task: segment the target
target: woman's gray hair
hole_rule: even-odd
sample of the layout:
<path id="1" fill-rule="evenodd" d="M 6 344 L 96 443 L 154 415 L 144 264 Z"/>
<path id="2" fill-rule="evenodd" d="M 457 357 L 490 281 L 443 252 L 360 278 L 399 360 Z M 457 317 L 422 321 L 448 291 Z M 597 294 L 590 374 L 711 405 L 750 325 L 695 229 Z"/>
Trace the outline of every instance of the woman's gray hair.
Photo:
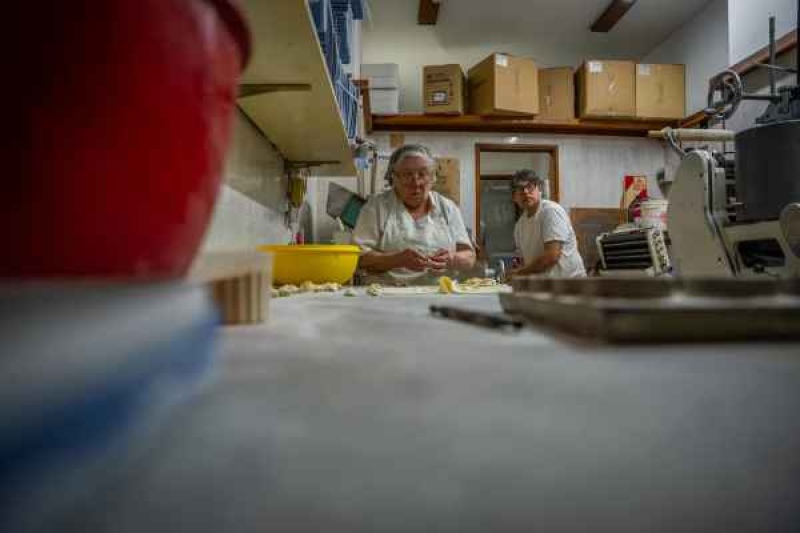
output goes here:
<path id="1" fill-rule="evenodd" d="M 393 183 L 393 176 L 395 167 L 404 159 L 410 157 L 420 157 L 428 160 L 429 164 L 432 168 L 436 168 L 436 161 L 431 151 L 426 146 L 418 144 L 407 144 L 396 149 L 392 154 L 389 161 L 384 178 L 390 185 Z"/>

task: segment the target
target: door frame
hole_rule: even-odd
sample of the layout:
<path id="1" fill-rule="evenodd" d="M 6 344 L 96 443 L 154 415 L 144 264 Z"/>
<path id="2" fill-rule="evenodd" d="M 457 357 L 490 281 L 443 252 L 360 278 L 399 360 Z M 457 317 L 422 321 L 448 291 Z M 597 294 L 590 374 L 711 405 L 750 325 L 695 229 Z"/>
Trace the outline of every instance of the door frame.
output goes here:
<path id="1" fill-rule="evenodd" d="M 480 165 L 481 153 L 487 152 L 492 153 L 514 153 L 518 152 L 533 153 L 545 153 L 550 155 L 550 199 L 559 203 L 560 195 L 559 158 L 559 150 L 557 145 L 508 144 L 475 143 L 475 150 L 474 199 L 475 203 L 473 228 L 475 228 L 476 242 L 481 242 L 482 237 L 480 225 L 481 207 L 481 174 Z"/>

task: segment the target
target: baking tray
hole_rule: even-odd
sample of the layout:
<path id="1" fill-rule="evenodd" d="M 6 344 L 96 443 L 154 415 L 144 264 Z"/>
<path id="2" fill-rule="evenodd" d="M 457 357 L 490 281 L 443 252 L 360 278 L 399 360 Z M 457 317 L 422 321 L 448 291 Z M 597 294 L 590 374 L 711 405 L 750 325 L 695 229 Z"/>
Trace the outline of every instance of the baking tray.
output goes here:
<path id="1" fill-rule="evenodd" d="M 800 340 L 800 280 L 672 279 L 557 279 L 523 278 L 514 281 L 513 294 L 500 294 L 500 301 L 506 313 L 523 316 L 531 321 L 579 336 L 599 339 L 610 342 L 675 342 L 773 340 Z"/>

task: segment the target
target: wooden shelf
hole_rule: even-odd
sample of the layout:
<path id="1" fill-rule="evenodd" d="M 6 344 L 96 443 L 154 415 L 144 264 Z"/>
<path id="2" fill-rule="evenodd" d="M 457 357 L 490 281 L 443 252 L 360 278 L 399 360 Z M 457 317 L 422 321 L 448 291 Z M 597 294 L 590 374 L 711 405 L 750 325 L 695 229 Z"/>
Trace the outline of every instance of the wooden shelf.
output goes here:
<path id="1" fill-rule="evenodd" d="M 453 116 L 437 116 L 417 114 L 405 114 L 403 115 L 374 115 L 372 120 L 374 131 L 414 131 L 437 132 L 484 132 L 507 133 L 531 133 L 646 137 L 650 130 L 659 130 L 667 126 L 676 126 L 678 121 L 622 120 L 577 120 L 557 122 L 549 122 L 538 119 L 521 119 L 501 117 L 485 117 L 473 115 Z"/>
<path id="2" fill-rule="evenodd" d="M 274 144 L 289 162 L 305 164 L 323 164 L 312 169 L 313 174 L 324 176 L 356 176 L 356 171 L 346 132 L 335 97 L 334 90 L 319 43 L 310 11 L 306 0 L 244 0 L 243 6 L 253 33 L 254 47 L 250 63 L 243 76 L 238 106 Z"/>

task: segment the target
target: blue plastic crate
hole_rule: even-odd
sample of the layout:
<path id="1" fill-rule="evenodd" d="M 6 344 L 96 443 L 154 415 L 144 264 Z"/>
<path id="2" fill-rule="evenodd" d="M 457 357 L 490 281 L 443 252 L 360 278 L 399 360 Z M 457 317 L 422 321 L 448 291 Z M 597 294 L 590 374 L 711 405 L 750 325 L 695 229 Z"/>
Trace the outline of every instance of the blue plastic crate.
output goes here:
<path id="1" fill-rule="evenodd" d="M 364 7 L 363 0 L 350 0 L 350 3 L 353 14 L 353 20 L 364 20 Z"/>
<path id="2" fill-rule="evenodd" d="M 331 6 L 333 13 L 333 24 L 340 53 L 343 63 L 348 64 L 351 62 L 351 41 L 353 30 L 353 14 L 349 0 L 331 0 Z"/>

